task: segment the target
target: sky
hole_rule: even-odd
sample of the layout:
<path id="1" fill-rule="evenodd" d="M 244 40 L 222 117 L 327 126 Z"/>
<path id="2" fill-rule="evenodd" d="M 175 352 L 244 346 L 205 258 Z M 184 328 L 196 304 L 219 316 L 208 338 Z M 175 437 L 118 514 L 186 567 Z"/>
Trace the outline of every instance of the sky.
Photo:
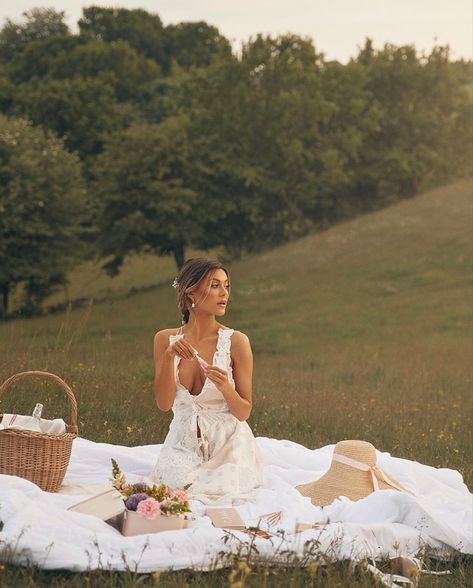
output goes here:
<path id="1" fill-rule="evenodd" d="M 472 59 L 473 0 L 104 0 L 87 1 L 81 0 L 0 0 L 0 26 L 9 18 L 14 21 L 21 20 L 21 13 L 37 6 L 46 6 L 65 11 L 68 23 L 72 30 L 77 30 L 76 24 L 82 13 L 82 7 L 91 5 L 111 7 L 141 8 L 160 16 L 165 25 L 183 22 L 203 20 L 217 27 L 232 43 L 237 52 L 242 43 L 258 33 L 283 34 L 288 32 L 311 37 L 318 52 L 322 52 L 327 60 L 335 59 L 344 63 L 357 54 L 366 37 L 372 38 L 376 48 L 381 48 L 387 42 L 397 45 L 414 44 L 418 50 L 429 52 L 434 45 L 450 45 L 452 59 Z"/>

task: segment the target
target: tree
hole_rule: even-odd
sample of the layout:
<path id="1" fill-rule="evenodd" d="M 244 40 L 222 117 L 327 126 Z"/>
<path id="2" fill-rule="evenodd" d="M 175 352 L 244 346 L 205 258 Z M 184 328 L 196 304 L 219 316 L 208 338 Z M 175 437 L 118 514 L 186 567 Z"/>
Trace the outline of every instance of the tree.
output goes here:
<path id="1" fill-rule="evenodd" d="M 116 274 L 127 255 L 140 252 L 151 252 L 160 255 L 173 254 L 178 268 L 182 266 L 185 256 L 185 248 L 196 241 L 200 231 L 200 217 L 206 212 L 201 210 L 201 200 L 193 186 L 198 167 L 190 148 L 187 132 L 188 122 L 184 117 L 172 117 L 159 124 L 135 124 L 126 129 L 111 136 L 106 142 L 103 153 L 98 156 L 94 170 L 95 182 L 93 187 L 98 213 L 98 243 L 101 256 L 111 258 L 104 266 L 112 276 Z"/>
<path id="2" fill-rule="evenodd" d="M 6 112 L 12 107 L 16 93 L 15 90 L 15 86 L 11 79 L 8 77 L 7 70 L 6 66 L 0 60 L 0 112 Z"/>
<path id="3" fill-rule="evenodd" d="M 154 80 L 160 77 L 160 68 L 155 62 L 143 56 L 123 41 L 117 41 L 106 43 L 100 41 L 92 40 L 87 43 L 78 46 L 72 51 L 59 57 L 50 69 L 49 75 L 56 78 L 69 79 L 79 75 L 85 78 L 99 78 L 105 82 L 114 89 L 116 101 L 122 102 L 139 99 L 144 89 Z"/>
<path id="4" fill-rule="evenodd" d="M 200 67 L 207 67 L 215 57 L 219 57 L 228 58 L 231 54 L 231 46 L 228 40 L 219 32 L 217 28 L 201 21 L 202 22 L 185 22 L 174 25 L 168 25 L 165 30 L 167 39 L 168 53 L 172 59 L 181 67 L 187 69 L 193 66 Z"/>
<path id="5" fill-rule="evenodd" d="M 181 109 L 188 114 L 191 122 L 188 132 L 194 151 L 198 153 L 202 171 L 193 181 L 202 196 L 207 213 L 202 217 L 202 229 L 198 237 L 198 247 L 204 249 L 224 244 L 230 254 L 237 257 L 243 249 L 250 249 L 250 244 L 257 236 L 257 223 L 254 219 L 258 213 L 259 201 L 254 198 L 255 183 L 258 177 L 257 166 L 249 161 L 247 136 L 248 128 L 249 95 L 247 75 L 236 58 L 215 60 L 209 68 L 193 69 L 183 80 L 181 91 L 177 99 Z"/>
<path id="6" fill-rule="evenodd" d="M 32 41 L 9 67 L 9 76 L 18 87 L 14 101 L 7 102 L 11 95 L 9 86 L 0 84 L 0 106 L 3 100 L 9 106 L 8 113 L 27 117 L 35 123 L 47 126 L 65 139 L 68 148 L 79 152 L 83 159 L 100 151 L 104 135 L 117 130 L 137 116 L 138 105 L 151 83 L 160 78 L 160 68 L 155 62 L 141 55 L 124 41 L 107 43 L 98 40 L 76 36 L 55 36 L 44 40 Z"/>
<path id="7" fill-rule="evenodd" d="M 22 14 L 27 21 L 24 23 L 16 23 L 8 19 L 0 32 L 0 58 L 8 62 L 11 61 L 21 53 L 29 43 L 35 40 L 45 39 L 57 35 L 64 35 L 69 33 L 69 29 L 64 22 L 65 14 L 63 11 L 59 12 L 51 8 L 35 8 Z"/>
<path id="8" fill-rule="evenodd" d="M 10 79 L 16 84 L 33 81 L 34 79 L 43 78 L 49 76 L 57 61 L 66 60 L 69 55 L 79 46 L 85 44 L 86 40 L 81 38 L 77 35 L 63 34 L 39 39 L 33 39 L 15 57 L 8 65 L 7 71 Z"/>
<path id="9" fill-rule="evenodd" d="M 83 158 L 99 152 L 106 134 L 122 128 L 127 111 L 122 109 L 116 100 L 114 90 L 106 81 L 99 78 L 86 78 L 76 76 L 70 79 L 58 80 L 46 78 L 19 85 L 17 99 L 13 108 L 13 114 L 26 117 L 36 124 L 44 125 L 63 138 L 68 149 L 79 153 Z"/>
<path id="10" fill-rule="evenodd" d="M 80 76 L 84 78 L 100 78 L 113 88 L 117 101 L 124 101 L 138 98 L 142 94 L 142 89 L 152 81 L 160 76 L 160 68 L 156 63 L 140 54 L 123 41 L 119 41 L 107 43 L 93 39 L 87 39 L 77 37 L 55 37 L 42 41 L 34 41 L 27 47 L 11 69 L 11 75 L 16 82 L 26 82 L 34 78 L 69 79 Z"/>
<path id="11" fill-rule="evenodd" d="M 53 135 L 33 126 L 25 120 L 10 118 L 0 115 L 0 288 L 3 300 L 1 313 L 4 317 L 8 310 L 10 293 L 19 283 L 24 283 L 37 304 L 54 285 L 65 281 L 67 271 L 75 261 L 78 249 L 78 239 L 85 213 L 86 197 L 80 162 L 76 156 L 66 151 L 62 140 Z"/>
<path id="12" fill-rule="evenodd" d="M 206 202 L 220 213 L 217 219 L 211 217 L 205 221 L 202 246 L 209 247 L 222 243 L 234 255 L 267 247 L 305 233 L 331 209 L 327 202 L 333 193 L 345 188 L 349 161 L 343 151 L 344 136 L 332 141 L 328 128 L 343 105 L 334 104 L 323 88 L 324 62 L 310 41 L 293 35 L 275 38 L 258 36 L 243 47 L 242 58 L 216 60 L 207 68 L 195 72 L 184 93 L 187 111 L 192 112 L 192 135 L 194 143 L 200 142 L 199 152 L 209 172 L 206 176 Z M 352 144 L 345 151 L 356 151 L 356 145 Z"/>
<path id="13" fill-rule="evenodd" d="M 81 35 L 89 36 L 105 42 L 125 41 L 139 53 L 157 62 L 165 72 L 169 72 L 170 66 L 170 57 L 168 53 L 166 37 L 160 16 L 149 13 L 141 9 L 127 10 L 129 9 L 105 8 L 92 6 L 83 9 L 83 16 L 78 23 Z"/>
<path id="14" fill-rule="evenodd" d="M 251 101 L 250 114 L 254 122 L 250 127 L 251 161 L 258 162 L 263 174 L 261 207 L 258 232 L 264 242 L 274 244 L 305 233 L 312 227 L 314 217 L 323 209 L 323 195 L 320 191 L 320 177 L 325 169 L 323 158 L 327 153 L 327 138 L 321 126 L 328 121 L 333 109 L 330 99 L 324 96 L 322 84 L 323 55 L 317 53 L 311 40 L 294 35 L 287 35 L 275 38 L 259 35 L 242 48 L 242 65 L 247 72 L 250 84 Z M 332 158 L 336 159 L 338 154 L 334 153 Z"/>
<path id="15" fill-rule="evenodd" d="M 312 214 L 314 220 L 320 219 L 322 225 L 358 214 L 367 208 L 363 193 L 357 193 L 359 163 L 364 154 L 365 138 L 378 128 L 382 111 L 378 103 L 374 101 L 372 94 L 368 88 L 368 76 L 366 71 L 360 64 L 353 62 L 343 65 L 334 60 L 324 64 L 321 74 L 321 84 L 324 97 L 331 106 L 329 114 L 319 127 L 321 137 L 319 151 L 320 162 L 317 183 L 318 203 Z"/>
<path id="16" fill-rule="evenodd" d="M 149 122 L 158 123 L 163 122 L 166 118 L 177 116 L 182 112 L 182 97 L 186 85 L 186 81 L 189 77 L 189 72 L 175 68 L 174 75 L 156 78 L 146 85 L 140 97 L 136 102 L 137 106 L 142 117 Z"/>
<path id="17" fill-rule="evenodd" d="M 176 25 L 170 25 L 164 28 L 158 15 L 151 14 L 141 9 L 130 10 L 126 9 L 105 8 L 92 6 L 83 10 L 83 17 L 79 20 L 80 35 L 87 35 L 106 42 L 125 41 L 139 53 L 157 62 L 165 74 L 171 73 L 173 62 L 186 69 L 192 66 L 207 67 L 215 56 L 227 56 L 231 54 L 231 46 L 227 39 L 219 33 L 218 29 L 204 22 L 180 23 Z"/>
<path id="18" fill-rule="evenodd" d="M 446 181 L 458 174 L 468 173 L 468 158 L 472 144 L 470 100 L 464 88 L 464 70 L 449 63 L 449 47 L 434 47 L 430 55 L 418 54 L 413 45 L 398 47 L 386 43 L 382 50 L 375 50 L 369 38 L 355 61 L 364 68 L 367 75 L 366 86 L 379 113 L 376 124 L 365 136 L 359 164 L 356 169 L 358 180 L 358 191 L 378 206 L 403 196 L 411 196 L 421 190 Z"/>

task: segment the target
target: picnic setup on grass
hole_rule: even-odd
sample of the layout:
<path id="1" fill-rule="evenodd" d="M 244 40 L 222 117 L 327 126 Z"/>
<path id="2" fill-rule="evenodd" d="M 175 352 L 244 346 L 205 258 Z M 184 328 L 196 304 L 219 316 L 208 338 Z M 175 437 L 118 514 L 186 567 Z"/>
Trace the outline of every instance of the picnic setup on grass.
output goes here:
<path id="1" fill-rule="evenodd" d="M 2 406 L 8 406 L 6 395 L 17 381 L 45 379 L 57 383 L 68 398 L 71 409 L 68 422 L 43 418 L 39 402 L 32 416 L 4 412 L 0 417 L 0 554 L 10 562 L 22 565 L 34 564 L 42 568 L 80 571 L 100 569 L 121 570 L 131 569 L 142 573 L 178 569 L 210 570 L 225 566 L 228 556 L 252 550 L 251 558 L 277 565 L 303 561 L 307 565 L 325 559 L 375 562 L 388 559 L 398 562 L 399 573 L 388 581 L 416 582 L 408 567 L 419 566 L 419 554 L 448 559 L 454 554 L 472 554 L 472 498 L 458 471 L 433 467 L 380 452 L 364 440 L 346 440 L 312 450 L 289 440 L 260 437 L 256 438 L 263 462 L 263 484 L 246 496 L 228 493 L 209 500 L 193 496 L 192 487 L 174 488 L 153 482 L 149 476 L 163 447 L 159 444 L 133 447 L 96 442 L 81 437 L 77 427 L 78 408 L 73 391 L 58 375 L 35 371 L 12 375 L 0 387 Z M 369 563 L 382 582 L 387 581 L 374 563 Z"/>

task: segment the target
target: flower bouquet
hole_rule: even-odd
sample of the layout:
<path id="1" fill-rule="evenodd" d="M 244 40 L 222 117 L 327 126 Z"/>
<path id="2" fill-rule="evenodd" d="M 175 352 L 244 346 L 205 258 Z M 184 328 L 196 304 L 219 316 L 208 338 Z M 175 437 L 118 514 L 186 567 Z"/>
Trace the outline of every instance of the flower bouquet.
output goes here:
<path id="1" fill-rule="evenodd" d="M 190 509 L 186 490 L 189 486 L 182 489 L 172 489 L 164 484 L 150 486 L 144 483 L 129 484 L 116 461 L 112 458 L 112 486 L 121 494 L 126 508 L 117 521 L 118 527 L 121 533 L 126 536 L 170 530 L 186 528 Z"/>

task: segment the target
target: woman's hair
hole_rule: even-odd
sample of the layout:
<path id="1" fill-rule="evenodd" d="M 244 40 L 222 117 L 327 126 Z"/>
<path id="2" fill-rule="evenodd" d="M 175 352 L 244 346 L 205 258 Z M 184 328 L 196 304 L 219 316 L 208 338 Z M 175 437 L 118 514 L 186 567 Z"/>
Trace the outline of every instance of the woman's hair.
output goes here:
<path id="1" fill-rule="evenodd" d="M 218 261 L 200 257 L 198 258 L 192 258 L 186 261 L 181 268 L 174 282 L 175 287 L 177 288 L 178 304 L 179 309 L 182 314 L 182 324 L 188 323 L 190 313 L 189 308 L 189 298 L 188 294 L 196 288 L 204 277 L 212 270 L 222 269 L 226 274 L 229 281 L 230 279 L 228 270 Z"/>

